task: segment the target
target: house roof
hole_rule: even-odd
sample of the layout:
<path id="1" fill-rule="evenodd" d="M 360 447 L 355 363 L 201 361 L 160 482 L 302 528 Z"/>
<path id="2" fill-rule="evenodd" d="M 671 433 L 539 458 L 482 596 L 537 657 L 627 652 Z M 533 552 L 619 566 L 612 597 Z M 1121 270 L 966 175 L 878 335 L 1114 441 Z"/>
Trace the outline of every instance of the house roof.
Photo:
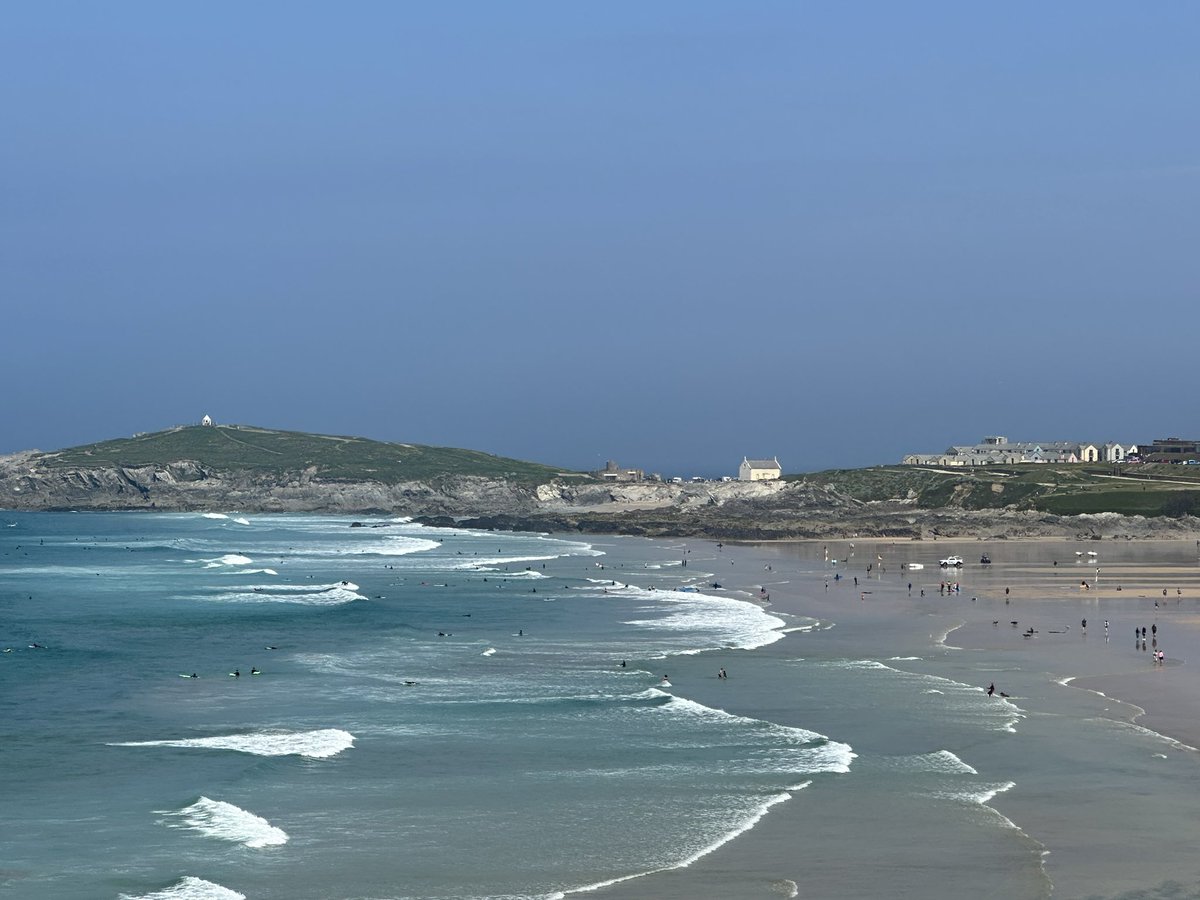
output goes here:
<path id="1" fill-rule="evenodd" d="M 754 459 L 744 458 L 744 463 L 755 469 L 782 469 L 777 459 Z"/>

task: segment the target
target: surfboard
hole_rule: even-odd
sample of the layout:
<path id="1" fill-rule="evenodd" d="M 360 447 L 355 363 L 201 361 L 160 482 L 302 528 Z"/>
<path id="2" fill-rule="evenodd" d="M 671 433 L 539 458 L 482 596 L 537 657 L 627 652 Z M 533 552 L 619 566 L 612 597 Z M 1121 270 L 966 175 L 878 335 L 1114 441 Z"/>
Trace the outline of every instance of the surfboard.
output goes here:
<path id="1" fill-rule="evenodd" d="M 187 674 L 179 673 L 179 677 L 187 679 L 191 679 L 199 676 L 195 676 Z"/>

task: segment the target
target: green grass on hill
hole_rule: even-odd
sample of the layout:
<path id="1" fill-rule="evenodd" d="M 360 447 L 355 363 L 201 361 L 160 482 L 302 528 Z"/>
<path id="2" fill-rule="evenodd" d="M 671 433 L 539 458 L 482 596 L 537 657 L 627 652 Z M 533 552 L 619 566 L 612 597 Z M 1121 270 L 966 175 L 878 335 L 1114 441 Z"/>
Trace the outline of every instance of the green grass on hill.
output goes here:
<path id="1" fill-rule="evenodd" d="M 1004 508 L 1033 509 L 1064 515 L 1106 512 L 1148 516 L 1200 514 L 1200 466 L 1130 464 L 1119 466 L 1108 464 L 1026 464 L 1021 465 L 942 469 L 902 466 L 884 466 L 851 470 L 831 470 L 801 477 L 812 483 L 832 486 L 861 501 L 910 500 L 923 509 L 953 506 L 968 509 Z"/>
<path id="2" fill-rule="evenodd" d="M 541 483 L 564 471 L 543 465 L 500 457 L 476 451 L 376 441 L 357 437 L 331 436 L 230 425 L 189 426 L 72 448 L 45 455 L 40 462 L 49 467 L 146 466 L 189 460 L 218 471 L 246 471 L 277 476 L 297 474 L 312 468 L 321 479 L 337 481 L 376 481 L 384 483 L 433 479 L 450 475 L 468 475 Z"/>

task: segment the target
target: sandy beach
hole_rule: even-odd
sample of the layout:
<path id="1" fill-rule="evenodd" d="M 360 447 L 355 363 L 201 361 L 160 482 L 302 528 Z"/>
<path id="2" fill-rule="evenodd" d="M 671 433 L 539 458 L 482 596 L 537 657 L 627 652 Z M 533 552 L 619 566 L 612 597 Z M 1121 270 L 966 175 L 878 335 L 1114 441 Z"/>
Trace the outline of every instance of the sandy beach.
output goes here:
<path id="1" fill-rule="evenodd" d="M 701 555 L 721 573 L 722 591 L 768 604 L 773 612 L 821 624 L 751 654 L 729 654 L 727 684 L 710 678 L 711 658 L 690 668 L 682 660 L 674 693 L 738 714 L 780 722 L 802 721 L 839 740 L 848 740 L 860 755 L 850 777 L 894 756 L 893 744 L 940 753 L 938 745 L 922 746 L 918 723 L 881 722 L 891 711 L 864 709 L 842 717 L 835 696 L 819 709 L 789 706 L 790 684 L 744 684 L 737 679 L 755 675 L 754 654 L 873 661 L 902 678 L 912 675 L 982 691 L 991 685 L 1017 713 L 1011 732 L 963 742 L 953 750 L 966 764 L 996 780 L 980 806 L 1013 840 L 960 831 L 944 834 L 904 797 L 836 791 L 823 785 L 797 792 L 748 831 L 688 866 L 601 889 L 604 897 L 1038 897 L 1102 898 L 1200 896 L 1200 867 L 1187 845 L 1197 807 L 1189 796 L 1200 767 L 1200 574 L 1195 541 L 1112 542 L 1035 541 L 991 542 L 806 541 L 737 546 L 681 541 L 693 559 Z M 938 560 L 954 553 L 964 558 L 962 569 L 939 567 Z"/>

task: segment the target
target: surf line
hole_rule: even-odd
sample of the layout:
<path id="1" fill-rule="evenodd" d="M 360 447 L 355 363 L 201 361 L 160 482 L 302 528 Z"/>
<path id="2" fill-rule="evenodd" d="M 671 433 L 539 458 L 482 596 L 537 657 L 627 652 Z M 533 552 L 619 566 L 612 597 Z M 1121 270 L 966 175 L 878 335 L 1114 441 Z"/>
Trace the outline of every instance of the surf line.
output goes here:
<path id="1" fill-rule="evenodd" d="M 550 895 L 548 900 L 563 900 L 569 895 L 592 892 L 618 884 L 647 876 L 689 867 L 689 866 L 718 849 L 757 825 L 772 807 L 793 797 L 794 793 L 809 787 L 811 780 L 793 786 L 782 792 L 769 798 L 742 824 L 708 845 L 694 852 L 677 863 L 637 873 L 621 876 L 600 882 L 556 892 Z"/>
<path id="2" fill-rule="evenodd" d="M 961 650 L 964 648 L 945 644 L 951 633 L 965 626 L 968 622 L 964 621 L 960 621 L 943 632 L 939 638 L 931 634 L 930 637 L 935 646 L 951 650 Z"/>

